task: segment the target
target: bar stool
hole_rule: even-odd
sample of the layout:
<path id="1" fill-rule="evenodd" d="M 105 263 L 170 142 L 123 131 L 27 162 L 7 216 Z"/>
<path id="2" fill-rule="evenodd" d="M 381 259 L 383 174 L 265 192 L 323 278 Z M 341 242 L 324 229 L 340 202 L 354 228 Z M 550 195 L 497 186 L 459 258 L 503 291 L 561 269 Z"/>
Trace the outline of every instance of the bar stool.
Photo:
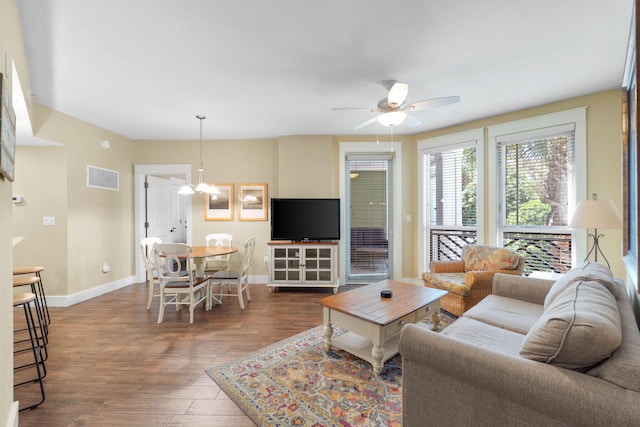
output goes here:
<path id="1" fill-rule="evenodd" d="M 41 266 L 31 266 L 27 267 L 17 267 L 13 269 L 13 276 L 26 274 L 35 275 L 39 278 L 38 287 L 38 292 L 35 292 L 40 304 L 43 308 L 46 315 L 45 317 L 47 326 L 51 323 L 50 317 L 42 280 L 41 273 L 45 268 Z"/>
<path id="2" fill-rule="evenodd" d="M 38 321 L 36 326 L 35 324 L 36 337 L 39 341 L 41 349 L 44 355 L 44 360 L 47 360 L 48 356 L 47 348 L 48 340 L 48 327 L 46 321 L 46 314 L 43 306 L 37 296 L 38 284 L 40 282 L 40 278 L 36 276 L 23 276 L 15 277 L 14 275 L 13 282 L 13 287 L 30 286 L 31 292 L 35 297 L 34 303 Z M 38 335 L 38 330 L 40 331 Z"/>
<path id="3" fill-rule="evenodd" d="M 14 388 L 27 384 L 38 382 L 40 387 L 41 399 L 40 401 L 27 407 L 20 409 L 20 412 L 31 409 L 34 409 L 44 402 L 45 398 L 43 379 L 46 374 L 46 368 L 41 356 L 41 351 L 37 334 L 37 329 L 34 320 L 30 304 L 36 300 L 35 294 L 31 293 L 17 293 L 13 295 L 13 306 L 16 307 L 22 306 L 25 315 L 26 329 L 29 334 L 32 354 L 35 361 L 18 367 L 14 367 L 14 372 L 35 365 L 37 377 L 14 384 Z M 14 354 L 23 351 L 18 349 Z M 26 340 L 16 341 L 21 342 Z"/>

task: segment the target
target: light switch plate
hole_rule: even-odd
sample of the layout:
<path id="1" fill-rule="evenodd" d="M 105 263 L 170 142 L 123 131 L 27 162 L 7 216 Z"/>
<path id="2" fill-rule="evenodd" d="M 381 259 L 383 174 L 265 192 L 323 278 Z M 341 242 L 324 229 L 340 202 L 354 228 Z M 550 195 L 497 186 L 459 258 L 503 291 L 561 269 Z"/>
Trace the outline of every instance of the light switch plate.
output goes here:
<path id="1" fill-rule="evenodd" d="M 54 226 L 56 222 L 55 219 L 56 221 L 55 217 L 49 216 L 44 216 L 43 219 L 43 225 L 46 226 Z"/>

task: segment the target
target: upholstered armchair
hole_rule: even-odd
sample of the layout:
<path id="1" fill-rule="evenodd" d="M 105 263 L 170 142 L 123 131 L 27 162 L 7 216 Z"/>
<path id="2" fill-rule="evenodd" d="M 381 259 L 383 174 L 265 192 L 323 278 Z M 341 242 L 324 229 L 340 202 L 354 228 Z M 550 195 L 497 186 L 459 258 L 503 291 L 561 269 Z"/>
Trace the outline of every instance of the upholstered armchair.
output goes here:
<path id="1" fill-rule="evenodd" d="M 462 248 L 462 260 L 440 261 L 431 261 L 430 266 L 430 271 L 422 274 L 425 287 L 447 290 L 449 293 L 441 299 L 441 308 L 457 316 L 461 315 L 491 293 L 493 277 L 496 273 L 522 275 L 525 261 L 523 257 L 512 251 L 504 248 L 480 245 L 468 245 Z"/>

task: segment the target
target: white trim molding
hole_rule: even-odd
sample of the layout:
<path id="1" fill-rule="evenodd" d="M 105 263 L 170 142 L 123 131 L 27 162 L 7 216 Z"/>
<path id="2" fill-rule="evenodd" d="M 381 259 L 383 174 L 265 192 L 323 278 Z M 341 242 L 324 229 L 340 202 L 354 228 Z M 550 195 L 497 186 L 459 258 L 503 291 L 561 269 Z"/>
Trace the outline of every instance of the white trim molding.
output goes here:
<path id="1" fill-rule="evenodd" d="M 47 305 L 53 307 L 68 307 L 91 299 L 111 292 L 136 283 L 134 282 L 135 276 L 130 276 L 79 292 L 73 294 L 61 296 L 49 295 L 46 296 Z M 142 284 L 146 286 L 146 283 Z"/>

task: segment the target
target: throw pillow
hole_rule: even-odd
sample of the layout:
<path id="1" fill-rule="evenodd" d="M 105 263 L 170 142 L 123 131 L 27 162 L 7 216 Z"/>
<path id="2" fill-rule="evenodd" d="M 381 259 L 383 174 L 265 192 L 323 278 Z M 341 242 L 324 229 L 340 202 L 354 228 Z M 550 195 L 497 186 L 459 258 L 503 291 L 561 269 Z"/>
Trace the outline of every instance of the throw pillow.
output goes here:
<path id="1" fill-rule="evenodd" d="M 553 284 L 546 297 L 544 303 L 545 309 L 567 288 L 580 281 L 596 282 L 608 289 L 614 297 L 618 297 L 618 289 L 614 282 L 612 274 L 610 270 L 602 264 L 587 261 L 578 265 L 565 274 Z"/>
<path id="2" fill-rule="evenodd" d="M 578 282 L 564 290 L 549 306 L 527 334 L 520 350 L 520 355 L 525 358 L 566 368 L 582 370 L 598 363 L 609 356 L 621 343 L 622 337 L 620 316 L 615 298 L 607 289 L 595 282 Z"/>
<path id="3" fill-rule="evenodd" d="M 640 392 L 640 335 L 637 327 L 633 310 L 628 296 L 623 287 L 620 291 L 617 299 L 622 326 L 622 343 L 613 353 L 611 357 L 606 359 L 602 362 L 589 370 L 586 373 L 606 380 L 624 388 Z"/>
<path id="4" fill-rule="evenodd" d="M 508 249 L 496 247 L 480 245 L 468 245 L 463 248 L 462 257 L 465 263 L 465 271 L 483 271 L 510 270 L 514 269 L 518 266 L 519 258 L 518 254 Z"/>

